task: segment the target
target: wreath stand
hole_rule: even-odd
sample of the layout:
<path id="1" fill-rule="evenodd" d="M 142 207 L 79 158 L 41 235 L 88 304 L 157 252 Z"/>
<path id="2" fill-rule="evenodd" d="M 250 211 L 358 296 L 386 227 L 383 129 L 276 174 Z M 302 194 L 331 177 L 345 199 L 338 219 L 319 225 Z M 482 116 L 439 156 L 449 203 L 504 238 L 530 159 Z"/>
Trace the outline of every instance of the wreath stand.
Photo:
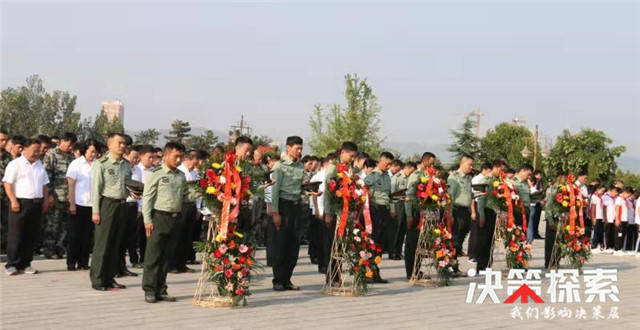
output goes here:
<path id="1" fill-rule="evenodd" d="M 494 228 L 493 238 L 491 243 L 489 263 L 488 264 L 488 268 L 497 269 L 493 267 L 494 262 L 499 263 L 501 267 L 504 263 L 503 269 L 508 269 L 506 258 L 506 251 L 503 253 L 496 252 L 496 245 L 497 246 L 504 247 L 504 242 L 506 230 L 507 228 L 508 216 L 507 212 L 501 211 L 496 212 L 496 220 Z M 505 257 L 500 259 L 496 258 L 496 254 Z M 502 251 L 500 247 L 497 251 Z"/>
<path id="2" fill-rule="evenodd" d="M 427 286 L 435 286 L 437 282 L 432 279 L 431 274 L 434 263 L 437 263 L 434 253 L 430 248 L 428 239 L 431 231 L 437 224 L 440 217 L 439 211 L 426 211 L 421 214 L 424 221 L 419 234 L 412 273 L 409 283 L 412 285 Z"/>
<path id="3" fill-rule="evenodd" d="M 339 225 L 339 219 L 337 219 L 335 228 L 334 236 L 327 273 L 326 282 L 323 288 L 324 293 L 335 296 L 347 296 L 349 297 L 358 295 L 356 290 L 355 279 L 348 271 L 343 271 L 343 265 L 351 266 L 350 265 L 347 252 L 347 244 L 340 239 L 338 233 Z M 348 230 L 346 226 L 344 230 Z"/>
<path id="4" fill-rule="evenodd" d="M 561 266 L 562 261 L 565 259 L 561 257 L 560 244 L 560 239 L 564 232 L 564 228 L 568 219 L 568 214 L 564 213 L 559 216 L 559 219 L 555 225 L 556 233 L 548 267 L 547 270 L 553 269 L 558 270 Z M 570 262 L 566 263 L 570 265 Z"/>
<path id="5" fill-rule="evenodd" d="M 220 295 L 217 289 L 217 283 L 210 281 L 209 272 L 210 265 L 206 262 L 207 258 L 203 258 L 201 270 L 195 293 L 192 302 L 193 305 L 210 308 L 223 307 L 233 307 L 233 302 L 231 297 L 224 297 Z M 217 222 L 219 214 L 215 214 L 215 213 L 204 218 L 208 223 L 207 235 L 205 244 L 212 244 L 215 239 L 217 231 Z"/>

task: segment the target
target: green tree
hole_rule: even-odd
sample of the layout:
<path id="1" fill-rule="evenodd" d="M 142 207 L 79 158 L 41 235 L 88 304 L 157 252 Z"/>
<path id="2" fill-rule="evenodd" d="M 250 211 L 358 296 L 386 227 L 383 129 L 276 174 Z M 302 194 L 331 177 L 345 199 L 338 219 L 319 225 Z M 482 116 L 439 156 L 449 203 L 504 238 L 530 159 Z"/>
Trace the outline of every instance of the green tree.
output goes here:
<path id="1" fill-rule="evenodd" d="M 480 141 L 481 158 L 488 162 L 497 159 L 502 159 L 506 160 L 509 166 L 515 169 L 520 166 L 526 163 L 533 164 L 533 152 L 527 157 L 522 156 L 522 151 L 526 145 L 529 151 L 533 151 L 533 135 L 530 130 L 525 127 L 508 123 L 502 123 L 489 130 L 486 134 Z M 536 160 L 537 165 L 541 164 L 539 160 Z M 537 150 L 541 150 L 538 144 Z M 537 158 L 540 159 L 540 154 Z"/>
<path id="2" fill-rule="evenodd" d="M 76 96 L 72 96 L 68 92 L 56 91 L 50 94 L 45 94 L 43 102 L 43 112 L 53 116 L 47 120 L 43 118 L 41 130 L 42 133 L 50 135 L 58 135 L 67 132 L 72 132 L 79 133 L 81 115 L 75 109 L 77 97 Z"/>
<path id="3" fill-rule="evenodd" d="M 107 136 L 111 133 L 116 132 L 123 134 L 124 132 L 124 127 L 122 122 L 119 118 L 115 118 L 110 121 L 104 111 L 101 111 L 99 115 L 95 118 L 93 129 L 94 138 L 104 141 L 106 141 Z"/>
<path id="4" fill-rule="evenodd" d="M 365 79 L 361 79 L 356 75 L 347 74 L 345 78 L 346 87 L 345 91 L 346 107 L 336 104 L 330 106 L 326 109 L 319 105 L 315 105 L 309 124 L 312 131 L 312 137 L 309 144 L 315 154 L 325 154 L 338 149 L 343 141 L 354 141 L 358 146 L 359 150 L 364 151 L 373 156 L 378 154 L 382 149 L 382 144 L 386 138 L 381 136 L 381 126 L 379 116 L 380 109 L 375 94 Z"/>
<path id="5" fill-rule="evenodd" d="M 160 135 L 160 133 L 157 129 L 151 128 L 153 129 L 149 129 L 143 130 L 136 134 L 135 137 L 136 144 L 146 144 L 155 145 L 157 142 Z"/>
<path id="6" fill-rule="evenodd" d="M 474 132 L 474 128 L 478 125 L 468 114 L 458 130 L 451 130 L 450 132 L 454 140 L 446 149 L 453 154 L 453 164 L 457 164 L 463 156 L 467 155 L 479 160 L 480 152 L 480 143 L 479 139 Z"/>
<path id="7" fill-rule="evenodd" d="M 625 186 L 627 186 L 631 187 L 635 189 L 640 189 L 640 174 L 627 171 L 617 170 L 615 177 L 615 180 L 619 180 L 625 183 Z"/>
<path id="8" fill-rule="evenodd" d="M 615 178 L 617 167 L 616 159 L 627 149 L 623 146 L 609 146 L 613 141 L 604 132 L 592 129 L 583 129 L 575 134 L 571 134 L 568 130 L 564 130 L 561 135 L 557 138 L 551 150 L 550 155 L 544 160 L 545 168 L 549 174 L 568 173 L 570 172 L 575 173 L 585 170 L 589 173 L 589 180 L 598 179 L 604 182 L 610 182 Z"/>
<path id="9" fill-rule="evenodd" d="M 207 130 L 200 135 L 191 136 L 187 141 L 187 146 L 192 149 L 198 149 L 211 150 L 218 142 L 218 136 L 211 130 Z"/>
<path id="10" fill-rule="evenodd" d="M 190 123 L 184 121 L 178 120 L 174 120 L 171 125 L 171 129 L 168 135 L 164 136 L 166 140 L 171 141 L 177 141 L 182 143 L 191 136 L 189 132 L 191 131 Z"/>

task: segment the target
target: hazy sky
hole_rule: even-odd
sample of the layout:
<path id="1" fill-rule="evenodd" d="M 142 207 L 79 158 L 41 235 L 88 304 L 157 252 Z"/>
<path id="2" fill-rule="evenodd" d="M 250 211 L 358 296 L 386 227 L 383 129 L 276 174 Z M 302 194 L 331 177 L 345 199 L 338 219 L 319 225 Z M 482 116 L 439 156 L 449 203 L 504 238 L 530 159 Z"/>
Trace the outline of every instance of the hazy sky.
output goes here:
<path id="1" fill-rule="evenodd" d="M 126 106 L 126 129 L 165 128 L 176 117 L 200 126 L 224 131 L 244 113 L 256 133 L 277 136 L 282 141 L 287 134 L 309 135 L 307 121 L 314 104 L 343 102 L 344 74 L 351 72 L 367 78 L 378 96 L 382 111 L 383 130 L 389 141 L 441 143 L 449 142 L 449 129 L 458 126 L 464 115 L 478 106 L 484 113 L 482 128 L 520 116 L 531 126 L 537 123 L 545 134 L 552 136 L 567 128 L 591 127 L 601 129 L 629 149 L 628 156 L 640 157 L 640 3 L 615 4 L 604 1 L 600 4 L 571 2 L 566 4 L 534 3 L 459 2 L 406 4 L 272 3 L 237 4 L 221 3 L 2 3 L 1 88 L 20 85 L 29 74 L 40 73 L 48 90 L 65 89 L 78 96 L 78 110 L 85 116 L 96 114 L 102 101 L 120 98 Z"/>

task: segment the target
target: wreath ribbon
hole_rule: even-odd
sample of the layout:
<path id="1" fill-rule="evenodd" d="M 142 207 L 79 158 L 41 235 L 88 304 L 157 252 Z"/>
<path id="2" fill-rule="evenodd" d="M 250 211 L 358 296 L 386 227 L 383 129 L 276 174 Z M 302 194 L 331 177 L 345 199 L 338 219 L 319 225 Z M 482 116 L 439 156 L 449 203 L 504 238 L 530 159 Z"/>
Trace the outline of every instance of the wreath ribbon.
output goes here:
<path id="1" fill-rule="evenodd" d="M 428 180 L 426 189 L 425 193 L 421 194 L 420 198 L 426 199 L 425 203 L 426 202 L 431 198 L 433 187 L 433 179 L 435 175 L 435 169 L 433 168 L 427 168 Z M 419 222 L 416 228 L 418 231 L 422 228 L 424 221 L 424 216 L 421 214 Z"/>
<path id="2" fill-rule="evenodd" d="M 372 232 L 372 221 L 370 211 L 370 193 L 368 187 L 366 187 L 366 186 L 362 188 L 363 192 L 363 195 L 365 198 L 363 209 L 363 214 L 365 225 L 365 230 L 367 234 L 371 234 Z"/>
<path id="3" fill-rule="evenodd" d="M 227 236 L 229 223 L 235 223 L 239 213 L 239 206 L 241 197 L 241 181 L 240 176 L 234 165 L 235 160 L 235 156 L 233 152 L 229 151 L 225 156 L 225 161 L 222 175 L 225 179 L 225 183 L 223 189 L 223 197 L 221 215 L 219 227 L 219 235 L 225 240 Z M 231 207 L 231 203 L 233 199 L 233 192 L 232 185 L 235 184 L 235 195 L 237 199 L 232 211 Z"/>

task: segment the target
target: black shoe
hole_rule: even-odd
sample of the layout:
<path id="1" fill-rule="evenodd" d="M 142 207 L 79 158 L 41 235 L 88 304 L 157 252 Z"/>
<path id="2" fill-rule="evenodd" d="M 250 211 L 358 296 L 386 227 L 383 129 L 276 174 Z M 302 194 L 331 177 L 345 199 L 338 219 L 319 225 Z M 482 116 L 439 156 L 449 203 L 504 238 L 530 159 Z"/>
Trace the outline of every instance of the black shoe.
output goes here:
<path id="1" fill-rule="evenodd" d="M 318 264 L 319 260 L 320 259 L 313 257 L 315 258 L 310 258 L 311 263 L 314 264 Z"/>
<path id="2" fill-rule="evenodd" d="M 326 274 L 327 272 L 327 267 L 323 266 L 320 267 L 319 265 L 318 272 L 322 274 Z"/>
<path id="3" fill-rule="evenodd" d="M 157 300 L 171 302 L 175 302 L 177 299 L 175 297 L 168 295 L 169 294 L 165 292 L 157 297 Z"/>
<path id="4" fill-rule="evenodd" d="M 92 286 L 93 289 L 99 291 L 108 291 L 109 289 L 109 287 L 103 286 Z"/>
<path id="5" fill-rule="evenodd" d="M 287 290 L 298 291 L 300 290 L 300 287 L 296 286 L 291 282 L 290 282 L 283 287 Z"/>
<path id="6" fill-rule="evenodd" d="M 51 254 L 46 254 L 46 252 L 43 256 L 45 257 L 43 258 L 49 259 L 53 259 L 53 255 Z"/>
<path id="7" fill-rule="evenodd" d="M 151 294 L 145 294 L 145 302 L 150 303 L 155 303 L 159 300 L 158 299 L 155 295 Z"/>
<path id="8" fill-rule="evenodd" d="M 283 285 L 279 283 L 275 283 L 274 285 L 273 283 L 273 290 L 276 291 L 285 291 L 286 289 L 284 285 L 283 287 Z"/>
<path id="9" fill-rule="evenodd" d="M 122 289 L 126 289 L 126 286 L 118 283 L 115 281 L 114 281 L 109 285 L 106 287 L 113 288 Z"/>
<path id="10" fill-rule="evenodd" d="M 128 270 L 129 269 L 125 269 L 119 274 L 122 274 L 122 276 L 130 276 L 135 277 L 139 275 L 136 273 L 134 273 Z"/>
<path id="11" fill-rule="evenodd" d="M 184 268 L 180 268 L 179 271 L 181 273 L 192 273 L 196 271 L 190 268 L 185 266 Z"/>
<path id="12" fill-rule="evenodd" d="M 78 266 L 77 269 L 82 270 L 90 270 L 90 266 L 86 265 L 80 265 L 82 266 Z"/>
<path id="13" fill-rule="evenodd" d="M 382 279 L 382 278 L 378 276 L 373 279 L 373 283 L 384 284 L 388 283 L 388 280 Z"/>
<path id="14" fill-rule="evenodd" d="M 180 270 L 173 268 L 175 269 L 172 269 L 168 270 L 168 273 L 176 274 L 180 274 L 181 272 Z"/>
<path id="15" fill-rule="evenodd" d="M 68 265 L 67 268 L 68 271 L 75 271 L 78 269 L 73 265 Z"/>
<path id="16" fill-rule="evenodd" d="M 544 239 L 544 237 L 540 236 L 542 235 L 537 234 L 535 236 L 534 234 L 534 239 Z"/>
<path id="17" fill-rule="evenodd" d="M 142 263 L 134 263 L 133 265 L 132 263 L 132 268 L 142 269 L 143 267 Z"/>

